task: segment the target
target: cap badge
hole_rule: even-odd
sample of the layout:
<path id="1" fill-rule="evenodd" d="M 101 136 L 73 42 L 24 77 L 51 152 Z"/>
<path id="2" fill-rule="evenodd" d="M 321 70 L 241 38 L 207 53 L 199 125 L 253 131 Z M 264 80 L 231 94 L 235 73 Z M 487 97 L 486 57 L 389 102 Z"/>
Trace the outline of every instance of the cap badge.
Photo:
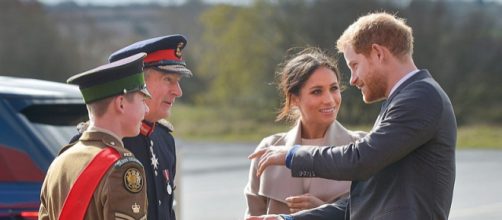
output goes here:
<path id="1" fill-rule="evenodd" d="M 141 172 L 138 169 L 134 168 L 129 168 L 124 174 L 124 185 L 126 189 L 130 192 L 135 193 L 137 193 L 141 191 L 143 187 L 143 180 Z"/>
<path id="2" fill-rule="evenodd" d="M 183 42 L 179 42 L 177 45 L 177 47 L 175 53 L 176 57 L 181 58 L 182 56 L 182 48 L 184 45 L 184 43 Z"/>

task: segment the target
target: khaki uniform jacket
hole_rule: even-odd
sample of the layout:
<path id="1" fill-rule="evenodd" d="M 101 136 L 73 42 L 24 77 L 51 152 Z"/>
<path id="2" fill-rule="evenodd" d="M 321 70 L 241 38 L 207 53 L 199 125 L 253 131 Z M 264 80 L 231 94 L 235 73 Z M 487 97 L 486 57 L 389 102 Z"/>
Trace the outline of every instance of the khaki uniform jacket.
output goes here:
<path id="1" fill-rule="evenodd" d="M 337 181 L 318 178 L 293 178 L 289 169 L 283 166 L 272 166 L 267 168 L 260 177 L 256 177 L 256 172 L 259 159 L 252 160 L 249 175 L 249 181 L 244 191 L 247 201 L 247 205 L 246 216 L 257 216 L 265 214 L 289 214 L 290 212 L 285 200 L 287 197 L 300 195 L 309 193 L 319 198 L 327 203 L 332 202 L 343 196 L 348 194 L 350 187 L 350 181 Z M 346 129 L 338 122 L 334 121 L 326 132 L 322 145 L 341 145 L 353 142 L 364 136 L 366 132 L 353 132 Z M 256 150 L 272 146 L 283 145 L 290 147 L 297 144 L 301 144 L 301 127 L 299 121 L 288 133 L 278 133 L 263 139 Z"/>
<path id="2" fill-rule="evenodd" d="M 41 192 L 41 204 L 39 212 L 39 220 L 44 220 L 49 219 L 54 220 L 58 219 L 65 200 L 72 186 L 80 174 L 90 161 L 104 148 L 108 146 L 112 147 L 120 153 L 121 157 L 114 165 L 112 165 L 102 178 L 95 191 L 87 209 L 85 219 L 93 220 L 124 219 L 146 219 L 147 210 L 146 189 L 144 170 L 142 164 L 134 157 L 132 153 L 123 147 L 122 141 L 111 134 L 100 129 L 98 130 L 88 131 L 84 132 L 76 144 L 65 147 L 55 159 L 50 166 L 43 184 Z M 131 184 L 130 180 L 135 178 L 140 181 Z M 126 178 L 131 176 L 132 174 L 134 178 Z"/>

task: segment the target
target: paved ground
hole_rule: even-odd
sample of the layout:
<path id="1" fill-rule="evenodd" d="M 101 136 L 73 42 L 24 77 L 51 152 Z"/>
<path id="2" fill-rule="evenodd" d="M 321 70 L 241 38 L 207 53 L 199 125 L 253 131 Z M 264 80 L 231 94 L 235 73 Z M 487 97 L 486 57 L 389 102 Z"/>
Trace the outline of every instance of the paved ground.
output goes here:
<path id="1" fill-rule="evenodd" d="M 249 162 L 245 157 L 254 150 L 254 144 L 218 144 L 187 143 L 181 142 L 179 144 L 182 155 L 182 182 L 178 191 L 182 193 L 181 199 L 182 209 L 180 220 L 198 220 L 207 219 L 230 220 L 242 219 L 245 206 L 243 194 L 243 188 L 247 182 Z M 494 220 L 502 220 L 502 151 L 493 151 L 463 150 L 457 152 L 457 176 L 451 213 L 450 220 L 469 220 L 473 219 Z"/>

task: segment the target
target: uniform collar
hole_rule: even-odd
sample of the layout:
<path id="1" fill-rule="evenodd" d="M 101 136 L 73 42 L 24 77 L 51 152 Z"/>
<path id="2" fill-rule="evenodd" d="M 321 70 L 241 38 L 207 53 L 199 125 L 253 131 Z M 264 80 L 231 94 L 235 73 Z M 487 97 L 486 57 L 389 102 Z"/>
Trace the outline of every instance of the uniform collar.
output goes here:
<path id="1" fill-rule="evenodd" d="M 109 146 L 118 147 L 122 147 L 123 149 L 123 143 L 122 141 L 117 135 L 110 131 L 106 129 L 93 126 L 91 127 L 90 127 L 84 132 L 80 138 L 80 140 L 85 141 L 102 141 L 105 145 Z"/>
<path id="2" fill-rule="evenodd" d="M 156 125 L 156 123 L 149 122 L 145 120 L 143 120 L 140 129 L 140 134 L 144 136 L 150 136 L 153 132 Z"/>

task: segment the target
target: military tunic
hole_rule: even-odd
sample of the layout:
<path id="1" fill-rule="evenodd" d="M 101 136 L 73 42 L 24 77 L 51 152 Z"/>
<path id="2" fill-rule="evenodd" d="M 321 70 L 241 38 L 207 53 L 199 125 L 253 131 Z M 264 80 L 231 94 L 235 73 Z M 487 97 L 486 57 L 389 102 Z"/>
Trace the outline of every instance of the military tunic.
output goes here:
<path id="1" fill-rule="evenodd" d="M 113 135 L 102 129 L 92 129 L 94 130 L 84 132 L 77 143 L 65 147 L 55 159 L 50 166 L 43 184 L 41 194 L 41 204 L 39 214 L 39 219 L 57 219 L 61 211 L 68 193 L 80 174 L 94 157 L 102 150 L 108 146 L 118 151 L 121 157 L 109 169 L 102 178 L 96 188 L 90 202 L 86 212 L 85 219 L 93 220 L 104 219 L 146 219 L 147 209 L 146 189 L 145 180 L 144 169 L 141 163 L 133 156 L 131 152 L 124 148 L 121 140 L 119 140 Z M 130 180 L 135 178 L 136 184 L 131 186 Z"/>
<path id="2" fill-rule="evenodd" d="M 135 156 L 145 167 L 146 180 L 148 191 L 148 220 L 176 220 L 173 204 L 174 204 L 174 188 L 175 190 L 174 180 L 176 172 L 176 157 L 175 142 L 173 136 L 171 135 L 172 127 L 167 121 L 162 120 L 156 123 L 152 123 L 144 121 L 142 125 L 141 134 L 132 138 L 124 138 L 123 140 L 126 148 L 130 150 Z"/>

